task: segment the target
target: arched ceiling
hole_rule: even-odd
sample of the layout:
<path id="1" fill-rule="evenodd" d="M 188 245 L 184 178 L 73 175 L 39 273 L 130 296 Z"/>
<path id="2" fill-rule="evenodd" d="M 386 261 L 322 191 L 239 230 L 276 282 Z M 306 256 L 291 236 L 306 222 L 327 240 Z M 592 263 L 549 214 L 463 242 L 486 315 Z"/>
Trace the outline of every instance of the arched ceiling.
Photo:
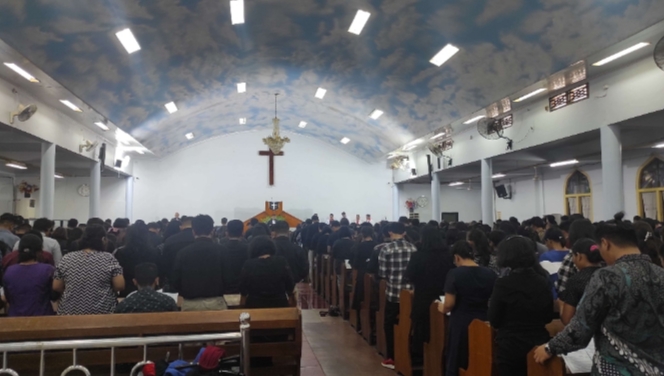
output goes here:
<path id="1" fill-rule="evenodd" d="M 513 93 L 593 53 L 622 40 L 664 18 L 664 0 L 245 0 L 245 25 L 231 25 L 229 0 L 15 0 L 0 2 L 0 38 L 99 112 L 160 156 L 215 135 L 258 129 L 269 129 L 273 115 L 273 93 L 280 92 L 279 112 L 282 128 L 328 141 L 364 159 L 374 160 L 416 137 L 447 125 Z M 118 43 L 114 33 L 127 27 L 131 29 L 143 49 L 130 55 Z M 428 62 L 448 42 L 460 48 L 460 52 L 439 68 Z M 360 36 L 347 32 L 358 8 L 372 13 Z M 180 110 L 170 116 L 163 106 L 173 100 Z M 313 97 L 318 86 L 328 90 L 323 100 Z M 247 92 L 239 95 L 235 85 L 239 82 L 247 82 Z M 368 117 L 375 108 L 385 112 L 377 121 Z M 352 140 L 344 146 L 338 141 L 345 136 Z M 194 132 L 194 140 L 184 138 L 187 132 Z M 302 120 L 309 124 L 303 129 L 297 126 Z"/>

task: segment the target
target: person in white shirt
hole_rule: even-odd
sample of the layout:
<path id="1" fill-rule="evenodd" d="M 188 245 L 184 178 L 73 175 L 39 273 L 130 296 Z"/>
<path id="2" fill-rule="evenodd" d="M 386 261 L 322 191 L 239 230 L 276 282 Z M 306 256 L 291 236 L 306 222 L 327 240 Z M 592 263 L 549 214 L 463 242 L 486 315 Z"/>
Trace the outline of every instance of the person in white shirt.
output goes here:
<path id="1" fill-rule="evenodd" d="M 50 234 L 55 224 L 54 222 L 46 218 L 40 218 L 35 221 L 33 225 L 33 229 L 41 232 L 43 237 L 43 246 L 44 250 L 52 254 L 54 263 L 57 266 L 62 258 L 62 254 L 60 246 L 57 240 L 49 237 Z M 18 250 L 19 242 L 16 242 L 12 250 Z"/>

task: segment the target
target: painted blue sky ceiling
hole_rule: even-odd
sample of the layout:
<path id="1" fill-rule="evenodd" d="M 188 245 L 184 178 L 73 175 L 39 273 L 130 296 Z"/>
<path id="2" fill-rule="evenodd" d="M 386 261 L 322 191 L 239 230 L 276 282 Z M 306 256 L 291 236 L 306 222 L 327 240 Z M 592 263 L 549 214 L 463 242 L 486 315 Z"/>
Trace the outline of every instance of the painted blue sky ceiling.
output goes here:
<path id="1" fill-rule="evenodd" d="M 279 91 L 281 127 L 330 142 L 364 159 L 373 160 L 419 136 L 457 120 L 591 54 L 624 39 L 664 18 L 664 0 L 245 0 L 246 24 L 231 26 L 229 0 L 14 0 L 0 2 L 0 38 L 157 154 L 163 155 L 208 137 L 247 130 L 269 129 L 273 112 L 273 93 Z M 143 49 L 128 56 L 113 34 L 129 26 Z M 427 61 L 449 42 L 462 50 L 441 68 Z M 360 36 L 350 34 L 347 30 L 358 8 L 371 12 L 370 20 Z M 162 105 L 173 100 L 181 111 L 169 116 Z M 386 112 L 379 120 L 371 120 L 368 116 L 375 107 Z M 328 90 L 323 101 L 313 97 L 318 86 Z M 234 84 L 247 81 L 247 92 L 239 95 Z M 188 131 L 197 135 L 192 142 L 184 138 Z M 353 140 L 347 145 L 338 144 L 343 136 Z M 309 124 L 304 130 L 297 127 L 301 120 Z M 247 118 L 247 124 L 241 125 L 238 118 Z"/>

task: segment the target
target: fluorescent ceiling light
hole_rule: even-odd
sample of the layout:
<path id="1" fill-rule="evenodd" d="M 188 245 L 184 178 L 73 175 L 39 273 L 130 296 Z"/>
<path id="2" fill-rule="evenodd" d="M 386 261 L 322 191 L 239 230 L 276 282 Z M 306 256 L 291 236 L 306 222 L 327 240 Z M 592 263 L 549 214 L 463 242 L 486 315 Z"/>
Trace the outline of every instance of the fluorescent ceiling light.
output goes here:
<path id="1" fill-rule="evenodd" d="M 307 126 L 307 122 L 303 121 L 301 121 L 298 126 L 300 127 L 298 128 L 305 128 Z"/>
<path id="2" fill-rule="evenodd" d="M 451 44 L 447 44 L 444 48 L 433 57 L 430 61 L 433 64 L 439 67 L 441 66 L 459 51 L 459 49 Z"/>
<path id="3" fill-rule="evenodd" d="M 595 66 L 602 66 L 620 58 L 638 50 L 651 44 L 646 42 L 642 42 L 635 45 L 617 53 L 597 62 L 592 65 Z"/>
<path id="4" fill-rule="evenodd" d="M 323 99 L 326 93 L 326 89 L 324 89 L 319 87 L 316 92 L 315 97 L 319 99 Z"/>
<path id="5" fill-rule="evenodd" d="M 72 110 L 76 112 L 83 112 L 81 109 L 68 100 L 60 100 L 61 103 L 68 107 Z"/>
<path id="6" fill-rule="evenodd" d="M 480 115 L 478 116 L 468 120 L 462 124 L 469 124 L 486 117 L 485 115 Z"/>
<path id="7" fill-rule="evenodd" d="M 237 84 L 237 89 L 238 93 L 245 93 L 246 91 L 246 83 L 244 82 Z"/>
<path id="8" fill-rule="evenodd" d="M 22 170 L 26 170 L 27 168 L 27 166 L 25 164 L 17 162 L 7 162 L 5 165 L 5 166 L 13 168 Z"/>
<path id="9" fill-rule="evenodd" d="M 141 48 L 138 42 L 129 28 L 120 31 L 116 33 L 116 36 L 127 51 L 130 54 L 140 50 Z"/>
<path id="10" fill-rule="evenodd" d="M 141 149 L 136 149 L 136 152 L 141 155 L 143 155 L 146 153 Z"/>
<path id="11" fill-rule="evenodd" d="M 492 176 L 493 179 L 497 179 L 505 177 L 507 175 L 503 174 L 499 173 L 500 174 L 496 174 Z"/>
<path id="12" fill-rule="evenodd" d="M 448 185 L 450 186 L 459 186 L 464 184 L 464 182 L 453 182 Z"/>
<path id="13" fill-rule="evenodd" d="M 444 132 L 442 133 L 441 133 L 430 138 L 432 140 L 437 139 L 443 137 L 447 135 L 448 134 Z"/>
<path id="14" fill-rule="evenodd" d="M 247 119 L 245 118 L 239 118 L 239 124 L 243 125 L 247 123 Z"/>
<path id="15" fill-rule="evenodd" d="M 359 35 L 366 24 L 370 16 L 370 13 L 362 10 L 358 10 L 353 21 L 352 22 L 348 31 L 354 34 Z"/>
<path id="16" fill-rule="evenodd" d="M 660 143 L 662 144 L 658 144 L 654 146 L 652 147 L 654 148 L 664 148 L 664 143 Z"/>
<path id="17" fill-rule="evenodd" d="M 31 82 L 35 83 L 39 83 L 40 81 L 26 71 L 21 68 L 15 64 L 13 63 L 4 63 L 5 65 L 26 79 Z"/>
<path id="18" fill-rule="evenodd" d="M 230 5 L 231 17 L 232 25 L 241 24 L 245 23 L 244 10 L 244 0 L 231 0 Z"/>
<path id="19" fill-rule="evenodd" d="M 378 109 L 374 109 L 370 115 L 370 119 L 371 118 L 375 120 L 376 120 L 383 115 L 384 112 Z"/>
<path id="20" fill-rule="evenodd" d="M 536 95 L 545 91 L 547 90 L 545 88 L 541 88 L 514 100 L 514 102 L 520 102 L 527 99 L 532 97 Z"/>
<path id="21" fill-rule="evenodd" d="M 65 177 L 61 174 L 56 172 L 54 175 L 55 178 L 58 179 L 62 179 Z"/>
<path id="22" fill-rule="evenodd" d="M 170 114 L 174 113 L 178 111 L 178 109 L 174 102 L 170 102 L 164 105 L 167 110 Z"/>
<path id="23" fill-rule="evenodd" d="M 550 164 L 550 167 L 558 167 L 562 166 L 575 164 L 579 163 L 579 161 L 575 159 L 571 160 L 559 162 L 558 162 Z"/>
<path id="24" fill-rule="evenodd" d="M 404 151 L 408 151 L 413 149 L 417 147 L 417 145 L 412 145 L 408 146 L 405 146 L 401 149 Z"/>
<path id="25" fill-rule="evenodd" d="M 104 131 L 108 131 L 109 129 L 109 127 L 105 124 L 102 122 L 95 122 L 94 124 L 98 126 L 98 127 Z"/>
<path id="26" fill-rule="evenodd" d="M 345 137 L 343 138 L 339 141 L 343 144 L 346 144 L 350 142 L 351 140 L 349 138 Z"/>
<path id="27" fill-rule="evenodd" d="M 420 144 L 424 141 L 420 139 L 416 140 L 410 142 L 405 145 L 406 146 L 411 146 Z"/>
<path id="28" fill-rule="evenodd" d="M 194 138 L 194 134 L 192 133 L 188 133 L 184 136 L 189 140 L 190 140 Z"/>

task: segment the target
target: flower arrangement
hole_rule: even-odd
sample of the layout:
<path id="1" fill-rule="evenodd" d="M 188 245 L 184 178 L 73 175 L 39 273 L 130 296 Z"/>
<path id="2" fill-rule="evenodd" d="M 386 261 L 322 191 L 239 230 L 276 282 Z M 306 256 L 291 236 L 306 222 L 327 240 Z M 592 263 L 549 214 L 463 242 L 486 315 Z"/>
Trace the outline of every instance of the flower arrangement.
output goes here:
<path id="1" fill-rule="evenodd" d="M 19 184 L 18 188 L 19 192 L 23 193 L 25 198 L 30 198 L 32 193 L 33 193 L 39 190 L 39 187 L 35 184 L 30 184 L 25 181 L 24 181 Z"/>
<path id="2" fill-rule="evenodd" d="M 410 213 L 413 213 L 415 209 L 418 206 L 416 201 L 411 198 L 410 198 L 406 200 L 405 204 L 408 209 Z"/>

